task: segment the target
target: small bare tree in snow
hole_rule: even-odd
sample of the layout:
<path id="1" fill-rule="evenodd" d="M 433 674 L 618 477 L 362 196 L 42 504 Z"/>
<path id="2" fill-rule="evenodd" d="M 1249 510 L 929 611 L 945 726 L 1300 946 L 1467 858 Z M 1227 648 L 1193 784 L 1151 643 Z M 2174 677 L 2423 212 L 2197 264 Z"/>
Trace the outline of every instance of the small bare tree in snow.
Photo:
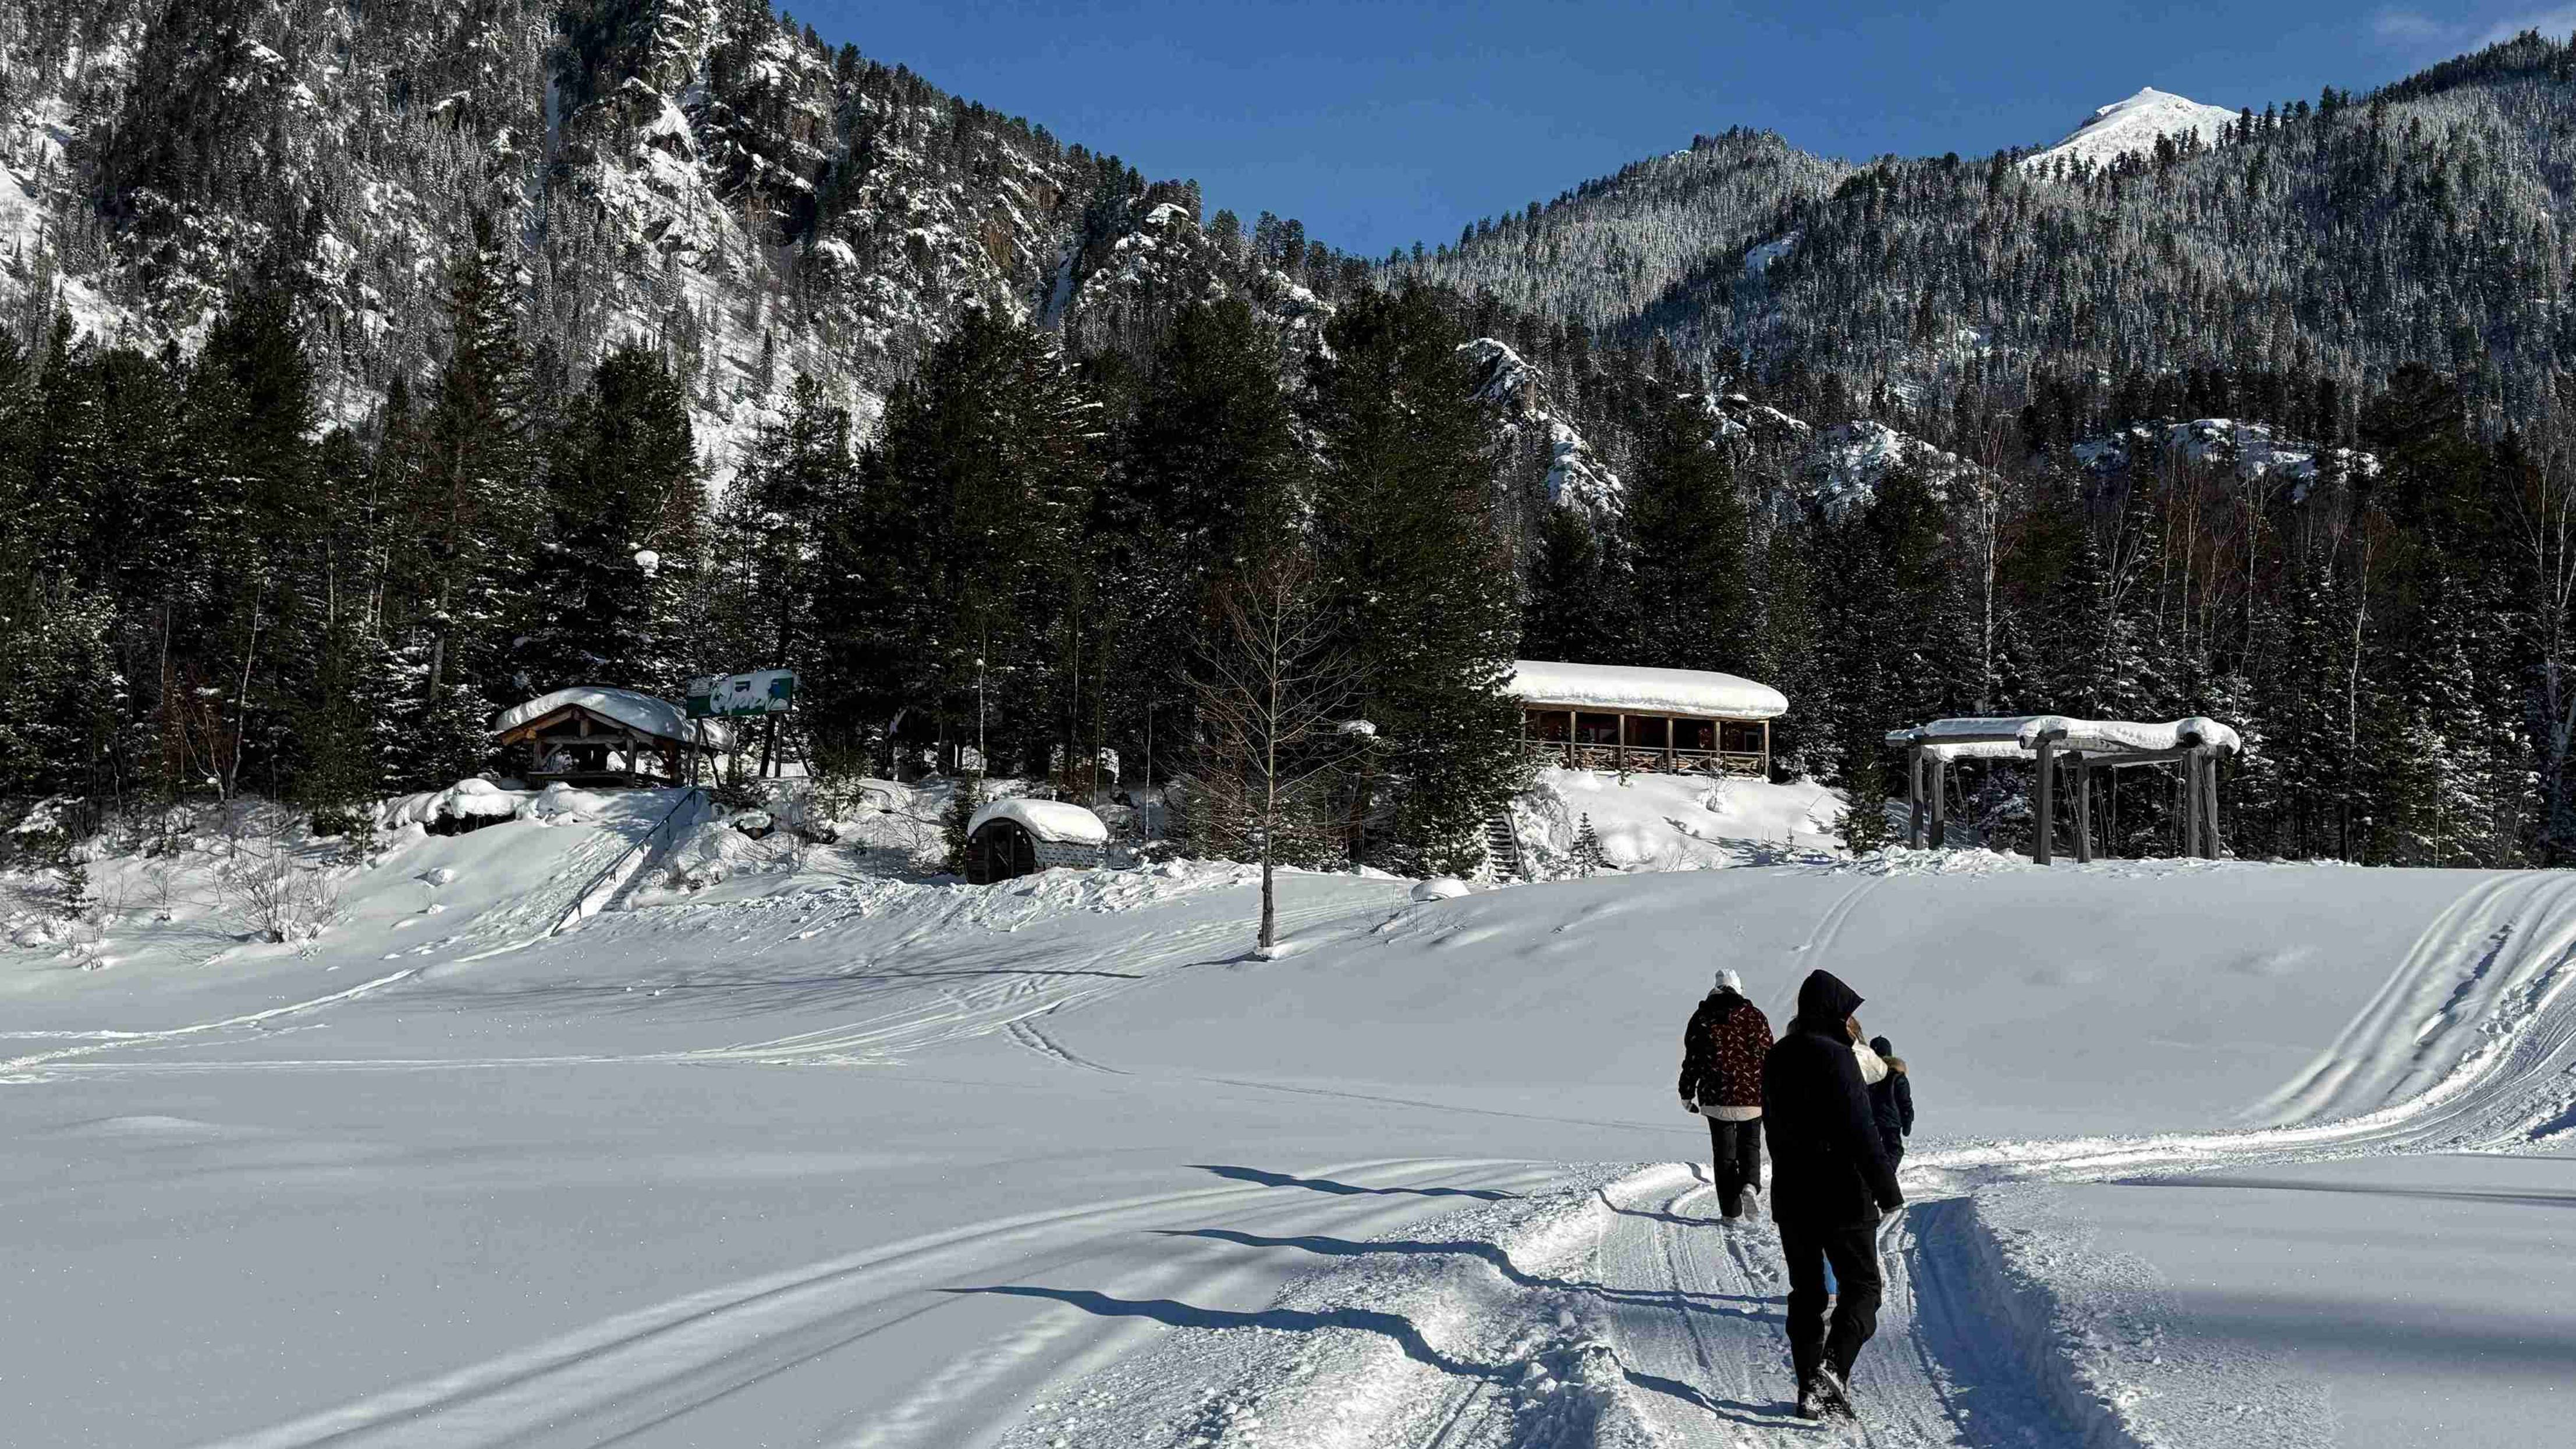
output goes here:
<path id="1" fill-rule="evenodd" d="M 1312 559 L 1299 551 L 1282 550 L 1217 585 L 1210 604 L 1215 617 L 1195 691 L 1202 732 L 1195 768 L 1187 781 L 1196 827 L 1204 836 L 1257 855 L 1262 872 L 1258 947 L 1267 952 L 1277 945 L 1274 870 L 1282 860 L 1321 855 L 1330 795 L 1366 732 L 1345 718 L 1358 678 L 1346 654 L 1338 649 Z"/>
<path id="2" fill-rule="evenodd" d="M 230 857 L 219 867 L 215 880 L 218 897 L 227 911 L 268 942 L 298 945 L 311 940 L 336 918 L 339 907 L 339 885 L 327 870 L 299 863 L 285 846 L 274 841 L 253 839 L 240 842 Z"/>

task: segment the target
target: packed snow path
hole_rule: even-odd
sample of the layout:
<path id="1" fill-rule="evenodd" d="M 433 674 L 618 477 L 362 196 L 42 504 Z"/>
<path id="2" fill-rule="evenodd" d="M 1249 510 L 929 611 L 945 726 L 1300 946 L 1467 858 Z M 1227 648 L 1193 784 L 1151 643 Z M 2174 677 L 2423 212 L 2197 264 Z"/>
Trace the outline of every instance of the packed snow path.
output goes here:
<path id="1" fill-rule="evenodd" d="M 533 942 L 521 902 L 470 878 L 513 825 L 429 846 L 462 865 L 432 950 L 362 913 L 330 953 L 213 967 L 19 977 L 0 1044 L 0 1212 L 13 1314 L 0 1335 L 13 1433 L 59 1444 L 1202 1446 L 1958 1445 L 2223 1441 L 2131 1433 L 2123 1393 L 2193 1402 L 2192 1351 L 2058 1293 L 2098 1266 L 2017 1194 L 2142 1194 L 2194 1173 L 2193 1207 L 2245 1221 L 2244 1195 L 2378 1190 L 2335 1163 L 2447 1151 L 2547 1150 L 2576 1137 L 2576 878 L 2135 863 L 2046 872 L 1972 854 L 1901 859 L 1885 872 L 1803 868 L 1603 879 L 1410 905 L 1402 882 L 1292 876 L 1283 960 L 1244 958 L 1248 887 L 1228 874 L 1058 876 L 975 891 L 844 877 L 603 915 L 570 935 Z M 1811 964 L 1849 974 L 1923 1073 L 1922 1100 L 1947 1139 L 1917 1142 L 1856 1429 L 1822 1430 L 1790 1419 L 1776 1240 L 1767 1224 L 1718 1225 L 1697 1166 L 1706 1131 L 1669 1099 L 1673 1035 L 1716 952 L 1754 968 L 1770 1014 Z M 2324 1423 L 2278 1365 L 2238 1352 L 2218 1364 L 2235 1411 L 2270 1424 Z M 2546 1171 L 2525 1186 L 2479 1189 L 2463 1212 L 2556 1201 Z M 561 878 L 607 845 L 556 832 L 539 878 Z"/>

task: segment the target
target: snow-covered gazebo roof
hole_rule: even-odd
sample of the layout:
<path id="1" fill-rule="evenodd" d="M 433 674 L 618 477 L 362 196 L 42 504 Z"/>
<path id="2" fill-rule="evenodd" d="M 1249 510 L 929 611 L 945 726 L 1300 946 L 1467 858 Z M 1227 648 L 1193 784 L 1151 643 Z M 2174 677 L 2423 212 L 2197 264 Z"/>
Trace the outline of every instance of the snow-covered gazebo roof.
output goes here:
<path id="1" fill-rule="evenodd" d="M 1886 743 L 1902 748 L 1920 746 L 1927 757 L 1946 759 L 2034 758 L 2043 737 L 2053 737 L 2060 749 L 2077 753 L 2111 755 L 2160 754 L 2195 746 L 2233 755 L 2241 749 L 2241 738 L 2234 728 L 2204 716 L 2163 723 L 2085 720 L 2061 715 L 2033 715 L 2016 717 L 1950 718 L 1887 733 Z"/>
<path id="2" fill-rule="evenodd" d="M 1778 690 L 1745 678 L 1713 671 L 1518 660 L 1504 691 L 1528 704 L 1747 721 L 1772 719 L 1787 712 L 1787 700 Z"/>
<path id="3" fill-rule="evenodd" d="M 1038 840 L 1054 844 L 1098 846 L 1108 843 L 1108 828 L 1098 815 L 1080 804 L 1014 797 L 993 801 L 977 809 L 966 827 L 969 837 L 991 820 L 1006 820 L 1018 825 Z"/>
<path id="4" fill-rule="evenodd" d="M 1944 846 L 1950 765 L 1965 759 L 2035 760 L 2029 803 L 2033 862 L 2052 864 L 2059 825 L 2055 799 L 2058 776 L 2067 774 L 2073 787 L 2073 827 L 2079 863 L 2093 860 L 2092 776 L 2101 771 L 2171 763 L 2182 768 L 2181 853 L 2216 860 L 2223 852 L 2218 822 L 2217 757 L 2241 753 L 2243 740 L 2232 726 L 2201 716 L 2162 723 L 2089 720 L 2051 714 L 2007 717 L 1947 718 L 1887 733 L 1884 742 L 1907 753 L 1908 845 L 1921 845 Z"/>
<path id="5" fill-rule="evenodd" d="M 720 722 L 688 719 L 681 707 L 666 699 L 632 690 L 593 686 L 576 686 L 546 693 L 503 711 L 494 722 L 492 733 L 503 736 L 568 709 L 579 709 L 651 737 L 724 749 L 729 741 L 726 727 Z"/>

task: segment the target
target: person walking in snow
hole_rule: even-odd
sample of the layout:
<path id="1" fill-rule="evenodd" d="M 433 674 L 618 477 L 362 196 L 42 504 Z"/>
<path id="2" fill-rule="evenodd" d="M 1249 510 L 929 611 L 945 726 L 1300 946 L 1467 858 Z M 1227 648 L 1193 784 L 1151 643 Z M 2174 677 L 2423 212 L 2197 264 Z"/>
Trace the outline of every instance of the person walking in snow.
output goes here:
<path id="1" fill-rule="evenodd" d="M 1874 1332 L 1883 1287 L 1876 1252 L 1876 1229 L 1904 1203 L 1871 1110 L 1856 1041 L 1859 994 L 1822 969 L 1811 972 L 1799 989 L 1797 1015 L 1765 1059 L 1762 1074 L 1762 1120 L 1772 1159 L 1772 1207 L 1790 1279 L 1787 1325 L 1801 1416 L 1852 1415 L 1847 1385 L 1853 1362 Z M 1838 1283 L 1830 1327 L 1825 1322 L 1827 1264 Z"/>
<path id="2" fill-rule="evenodd" d="M 1889 1039 L 1883 1035 L 1870 1039 L 1869 1048 L 1884 1064 L 1886 1072 L 1882 1079 L 1868 1087 L 1874 1120 L 1891 1173 L 1898 1170 L 1905 1151 L 1905 1138 L 1910 1135 L 1914 1120 L 1914 1108 L 1906 1062 L 1894 1055 Z"/>
<path id="3" fill-rule="evenodd" d="M 1720 969 L 1712 988 L 1694 1010 L 1685 1029 L 1679 1091 L 1685 1109 L 1707 1117 L 1712 1145 L 1712 1178 L 1723 1218 L 1731 1223 L 1749 1214 L 1761 1183 L 1761 1070 L 1774 1039 L 1767 1018 L 1743 994 L 1741 975 L 1731 969 Z"/>

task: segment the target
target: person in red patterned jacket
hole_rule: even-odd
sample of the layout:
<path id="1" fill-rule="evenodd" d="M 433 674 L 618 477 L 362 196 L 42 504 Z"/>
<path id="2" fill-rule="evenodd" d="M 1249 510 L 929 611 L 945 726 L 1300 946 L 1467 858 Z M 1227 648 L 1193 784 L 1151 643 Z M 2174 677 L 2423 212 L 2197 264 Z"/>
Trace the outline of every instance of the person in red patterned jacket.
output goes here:
<path id="1" fill-rule="evenodd" d="M 1774 1040 L 1767 1019 L 1743 994 L 1741 976 L 1731 968 L 1718 971 L 1714 987 L 1695 1009 L 1686 1028 L 1679 1091 L 1685 1109 L 1707 1117 L 1712 1140 L 1713 1176 L 1723 1218 L 1731 1222 L 1750 1215 L 1761 1180 L 1762 1136 L 1762 1067 Z"/>

